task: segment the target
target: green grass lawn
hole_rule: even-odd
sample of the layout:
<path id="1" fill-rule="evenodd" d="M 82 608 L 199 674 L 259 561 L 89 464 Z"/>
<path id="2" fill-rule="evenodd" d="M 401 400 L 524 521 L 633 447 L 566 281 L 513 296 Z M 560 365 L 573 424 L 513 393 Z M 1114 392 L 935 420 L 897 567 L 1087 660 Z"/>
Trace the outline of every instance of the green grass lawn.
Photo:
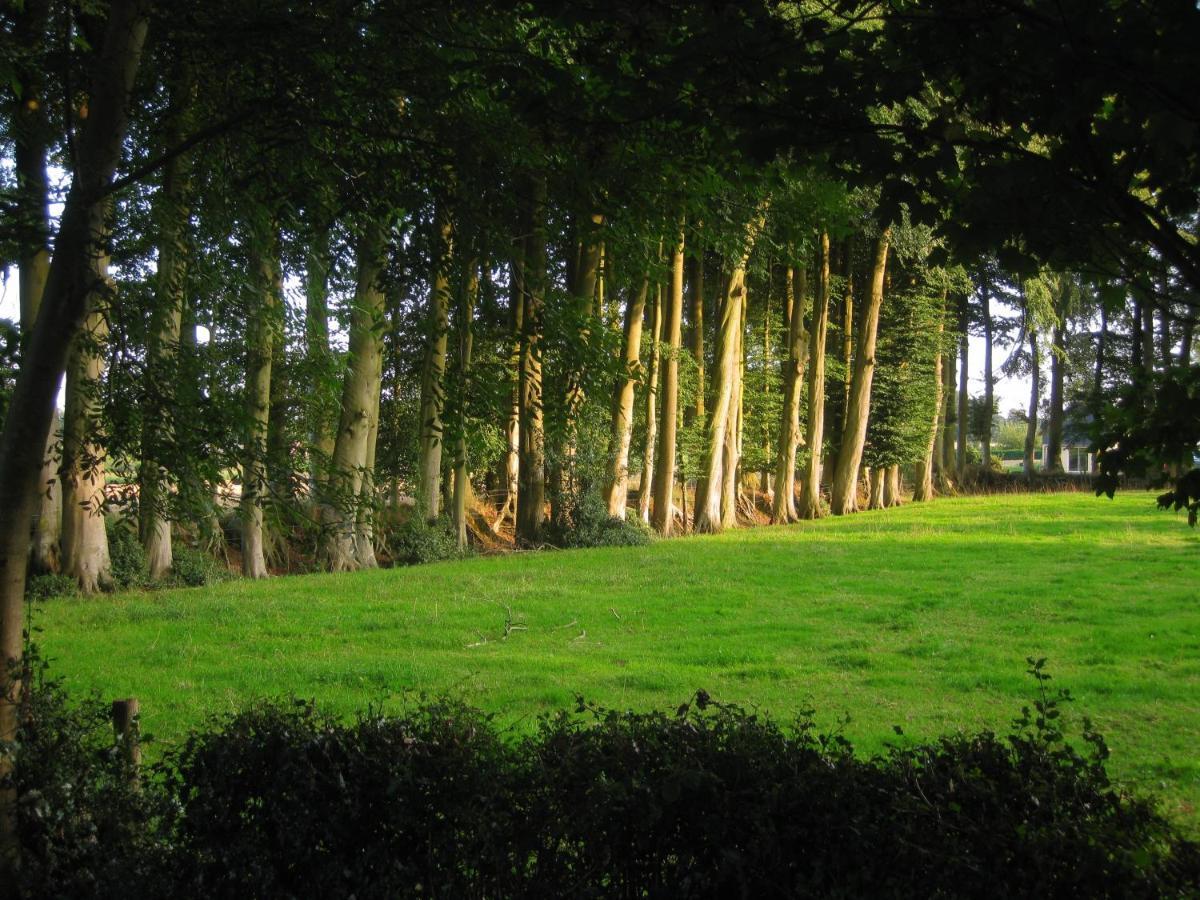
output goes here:
<path id="1" fill-rule="evenodd" d="M 1111 773 L 1134 788 L 1162 796 L 1165 809 L 1195 832 L 1200 826 L 1200 537 L 1180 516 L 1157 512 L 1146 493 L 1129 492 L 1112 501 L 1076 494 L 959 499 L 792 526 L 660 542 L 646 548 L 528 553 L 376 572 L 231 582 L 211 588 L 48 602 L 34 614 L 42 649 L 73 688 L 141 699 L 145 730 L 168 742 L 213 714 L 237 709 L 254 697 L 294 694 L 346 713 L 389 696 L 394 704 L 413 692 L 459 695 L 519 729 L 531 727 L 540 713 L 572 704 L 575 694 L 618 708 L 672 708 L 702 687 L 721 700 L 753 706 L 784 720 L 811 706 L 823 728 L 850 716 L 842 731 L 864 752 L 878 750 L 900 724 L 907 736 L 925 738 L 956 729 L 1005 729 L 1034 689 L 1024 658 L 1047 656 L 1054 685 L 1070 688 L 1076 699 L 1068 716 L 1077 735 L 1081 716 L 1090 715 L 1112 746 Z"/>

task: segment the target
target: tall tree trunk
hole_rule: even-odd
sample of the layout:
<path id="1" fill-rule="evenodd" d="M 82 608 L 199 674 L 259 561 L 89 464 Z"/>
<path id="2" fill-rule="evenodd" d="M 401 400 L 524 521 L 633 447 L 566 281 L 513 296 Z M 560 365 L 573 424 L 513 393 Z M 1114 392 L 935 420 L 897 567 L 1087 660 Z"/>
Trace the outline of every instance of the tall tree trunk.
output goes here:
<path id="1" fill-rule="evenodd" d="M 643 447 L 643 462 L 640 480 L 638 504 L 640 521 L 649 524 L 650 518 L 658 423 L 657 406 L 663 320 L 663 290 L 660 283 L 656 288 L 655 299 L 651 315 L 652 327 L 650 343 L 651 354 L 644 399 L 645 435 Z"/>
<path id="2" fill-rule="evenodd" d="M 11 114 L 16 190 L 14 194 L 14 217 L 18 235 L 19 304 L 22 342 L 27 340 L 36 320 L 49 269 L 49 234 L 47 165 L 49 138 L 43 70 L 38 62 L 44 47 L 49 5 L 45 0 L 27 0 L 15 13 L 13 27 L 15 46 L 24 48 L 34 62 L 30 64 L 17 59 L 15 67 L 16 95 Z M 62 514 L 62 497 L 55 451 L 57 442 L 53 426 L 46 448 L 36 501 L 29 569 L 35 573 L 59 572 L 60 567 L 60 541 Z"/>
<path id="3" fill-rule="evenodd" d="M 1159 321 L 1159 353 L 1161 364 L 1165 370 L 1172 365 L 1173 354 L 1172 350 L 1174 342 L 1171 324 L 1171 314 L 1168 301 L 1165 295 L 1165 283 L 1164 285 L 1164 294 L 1161 306 L 1158 311 Z"/>
<path id="4" fill-rule="evenodd" d="M 512 334 L 511 351 L 509 357 L 509 375 L 511 382 L 509 410 L 505 428 L 506 450 L 504 462 L 505 496 L 504 502 L 491 529 L 497 534 L 506 518 L 512 514 L 515 526 L 519 478 L 521 397 L 520 393 L 521 347 L 524 304 L 524 239 L 515 242 L 511 271 L 511 292 L 510 303 Z"/>
<path id="5" fill-rule="evenodd" d="M 683 301 L 684 259 L 684 233 L 682 225 L 672 255 L 672 275 L 664 321 L 667 357 L 663 373 L 661 415 L 656 471 L 653 489 L 654 497 L 652 525 L 661 535 L 670 536 L 673 524 L 673 494 L 675 479 L 676 443 L 678 411 L 679 361 Z"/>
<path id="6" fill-rule="evenodd" d="M 934 475 L 935 463 L 940 460 L 940 450 L 939 441 L 942 440 L 941 416 L 944 403 L 943 392 L 944 388 L 942 338 L 944 331 L 944 313 L 945 296 L 943 295 L 942 312 L 939 313 L 937 326 L 938 346 L 934 364 L 935 403 L 932 417 L 931 432 L 925 456 L 920 468 L 920 475 L 914 489 L 913 502 L 931 501 L 934 497 Z"/>
<path id="7" fill-rule="evenodd" d="M 1038 424 L 1038 409 L 1040 397 L 1040 376 L 1041 372 L 1040 355 L 1036 328 L 1030 327 L 1029 336 L 1031 359 L 1031 389 L 1023 458 L 1023 471 L 1026 478 L 1031 478 L 1035 470 L 1035 454 Z"/>
<path id="8" fill-rule="evenodd" d="M 624 519 L 627 502 L 629 473 L 628 466 L 632 434 L 636 383 L 640 372 L 640 349 L 649 281 L 647 276 L 642 279 L 640 288 L 626 305 L 624 335 L 623 372 L 616 380 L 613 393 L 609 449 L 609 471 L 604 490 L 604 501 L 610 517 Z"/>
<path id="9" fill-rule="evenodd" d="M 834 515 L 843 515 L 856 511 L 858 478 L 867 431 L 874 369 L 878 322 L 883 299 L 885 271 L 890 240 L 890 229 L 885 229 L 878 239 L 873 262 L 870 296 L 859 329 L 852 384 L 835 471 L 832 492 L 831 509 Z"/>
<path id="10" fill-rule="evenodd" d="M 386 311 L 386 296 L 378 283 L 383 269 L 384 237 L 382 228 L 373 222 L 361 237 L 358 249 L 358 273 L 349 333 L 349 358 L 342 389 L 340 418 L 321 510 L 322 534 L 319 557 L 322 567 L 331 571 L 350 571 L 374 560 L 372 551 L 360 546 L 359 512 L 364 500 L 364 488 L 369 470 L 369 444 L 372 430 L 377 431 L 377 405 L 381 388 L 382 361 L 381 328 Z"/>
<path id="11" fill-rule="evenodd" d="M 898 463 L 887 467 L 885 474 L 884 495 L 884 508 L 890 508 L 901 505 L 902 501 L 901 493 L 902 489 L 901 471 Z"/>
<path id="12" fill-rule="evenodd" d="M 884 492 L 886 472 L 884 467 L 871 467 L 868 474 L 869 490 L 868 510 L 877 510 L 885 508 Z"/>
<path id="13" fill-rule="evenodd" d="M 264 502 L 270 487 L 266 464 L 269 426 L 273 354 L 279 323 L 281 281 L 277 227 L 273 224 L 271 235 L 252 238 L 251 265 L 254 294 L 247 331 L 246 377 L 246 412 L 248 429 L 242 467 L 242 493 L 240 505 L 242 536 L 242 571 L 246 577 L 258 579 L 269 577 L 265 559 Z"/>
<path id="14" fill-rule="evenodd" d="M 22 655 L 23 599 L 30 544 L 30 528 L 38 494 L 37 482 L 54 413 L 56 395 L 70 345 L 82 326 L 87 310 L 87 299 L 98 280 L 92 264 L 102 235 L 106 202 L 126 132 L 128 101 L 145 39 L 150 5 L 148 0 L 112 0 L 101 52 L 96 55 L 89 98 L 89 112 L 78 147 L 77 165 L 63 210 L 55 247 L 34 327 L 26 339 L 21 365 L 0 436 L 0 534 L 0 714 L 0 742 L 12 742 L 16 736 L 18 699 L 21 695 L 20 660 Z M 0 786 L 0 872 L 14 884 L 20 859 L 14 788 Z M 19 761 L 19 753 L 0 756 L 0 783 L 5 782 Z"/>
<path id="15" fill-rule="evenodd" d="M 1183 322 L 1182 329 L 1179 360 L 1179 364 L 1185 367 L 1191 366 L 1195 323 L 1193 316 L 1197 313 L 1190 311 L 1188 315 Z"/>
<path id="16" fill-rule="evenodd" d="M 772 509 L 772 523 L 785 524 L 796 520 L 795 485 L 796 452 L 801 439 L 799 412 L 801 392 L 808 356 L 808 334 L 803 323 L 807 312 L 807 280 L 805 267 L 796 268 L 789 266 L 786 273 L 786 296 L 788 316 L 788 352 L 783 364 L 783 398 L 778 445 L 776 451 L 775 482 Z"/>
<path id="17" fill-rule="evenodd" d="M 808 416 L 805 439 L 810 454 L 805 468 L 802 490 L 797 510 L 799 519 L 816 519 L 823 515 L 821 500 L 821 475 L 824 432 L 825 392 L 825 351 L 829 309 L 829 236 L 823 231 L 820 240 L 817 292 L 814 299 L 813 326 L 810 331 L 808 390 Z"/>
<path id="18" fill-rule="evenodd" d="M 377 443 L 379 430 L 379 415 L 381 399 L 382 357 L 381 353 L 377 356 L 373 379 L 376 385 L 373 396 L 366 442 L 365 458 L 356 511 L 354 549 L 356 562 L 359 569 L 371 569 L 379 567 L 374 545 L 376 512 L 378 507 L 375 477 Z"/>
<path id="19" fill-rule="evenodd" d="M 1047 430 L 1047 449 L 1044 463 L 1046 472 L 1059 472 L 1063 471 L 1062 456 L 1064 408 L 1065 324 L 1061 321 L 1056 321 L 1053 330 L 1053 347 L 1051 355 L 1051 378 Z"/>
<path id="20" fill-rule="evenodd" d="M 737 512 L 740 488 L 744 408 L 743 404 L 745 356 L 744 341 L 748 307 L 748 290 L 744 283 L 740 298 L 741 309 L 736 337 L 735 364 L 733 369 L 732 404 L 725 435 L 721 500 L 721 525 L 727 528 L 737 527 Z"/>
<path id="21" fill-rule="evenodd" d="M 478 260 L 473 258 L 469 262 L 460 287 L 457 328 L 458 336 L 458 367 L 456 383 L 457 396 L 453 496 L 453 522 L 455 527 L 457 548 L 461 553 L 467 549 L 467 514 L 471 489 L 468 465 L 467 436 L 468 424 L 466 406 L 470 392 L 470 384 L 473 331 L 473 320 L 478 290 Z"/>
<path id="22" fill-rule="evenodd" d="M 1139 306 L 1141 318 L 1140 325 L 1141 349 L 1141 358 L 1144 370 L 1149 373 L 1154 370 L 1155 355 L 1154 340 L 1154 306 L 1144 299 Z"/>
<path id="23" fill-rule="evenodd" d="M 690 291 L 691 343 L 690 348 L 697 367 L 696 384 L 694 401 L 685 418 L 686 425 L 704 421 L 705 411 L 704 308 L 705 303 L 704 288 L 704 253 L 702 245 L 690 260 Z"/>
<path id="24" fill-rule="evenodd" d="M 1142 307 L 1143 303 L 1140 296 L 1140 292 L 1135 289 L 1132 296 L 1131 324 L 1131 367 L 1133 374 L 1146 370 L 1147 363 L 1143 354 L 1144 343 L 1142 331 L 1143 323 Z"/>
<path id="25" fill-rule="evenodd" d="M 517 543 L 529 546 L 537 545 L 545 518 L 545 457 L 542 382 L 542 349 L 543 307 L 547 274 L 545 223 L 545 181 L 537 178 L 533 183 L 528 207 L 529 223 L 523 258 L 523 303 L 521 344 L 519 437 L 520 442 L 516 529 Z"/>
<path id="26" fill-rule="evenodd" d="M 169 510 L 168 474 L 162 461 L 175 441 L 176 385 L 179 380 L 178 356 L 184 298 L 184 285 L 187 256 L 187 231 L 190 212 L 190 165 L 183 156 L 176 156 L 165 164 L 161 189 L 155 210 L 160 239 L 156 280 L 155 306 L 151 321 L 147 351 L 146 395 L 139 497 L 140 535 L 145 551 L 149 578 L 158 580 L 166 576 L 172 565 L 172 540 Z M 182 138 L 191 97 L 191 87 L 185 76 L 173 78 L 173 105 L 165 141 L 167 149 L 177 145 Z"/>
<path id="27" fill-rule="evenodd" d="M 956 445 L 956 473 L 960 480 L 964 478 L 967 462 L 966 452 L 968 439 L 969 411 L 969 354 L 968 319 L 967 306 L 969 299 L 963 296 L 960 301 L 959 372 L 959 381 L 957 398 Z"/>
<path id="28" fill-rule="evenodd" d="M 323 400 L 332 391 L 325 383 L 334 373 L 334 360 L 329 341 L 329 328 L 328 289 L 331 264 L 330 237 L 328 227 L 322 222 L 317 225 L 307 250 L 305 268 L 305 327 L 306 351 L 311 375 L 309 400 L 314 404 L 311 432 L 311 480 L 317 492 L 327 477 L 334 450 L 337 417 Z"/>
<path id="29" fill-rule="evenodd" d="M 947 342 L 943 368 L 944 380 L 943 437 L 943 451 L 941 473 L 943 481 L 939 488 L 947 494 L 954 489 L 954 481 L 957 470 L 956 461 L 957 403 L 957 349 L 956 342 Z M 949 315 L 948 309 L 943 315 Z"/>
<path id="30" fill-rule="evenodd" d="M 420 416 L 417 498 L 421 514 L 431 521 L 439 517 L 441 498 L 440 489 L 444 428 L 443 417 L 449 310 L 451 300 L 449 275 L 453 252 L 453 234 L 451 221 L 443 208 L 438 213 L 435 224 L 435 257 L 429 306 L 428 329 L 423 371 Z"/>
<path id="31" fill-rule="evenodd" d="M 1107 310 L 1101 303 L 1100 310 L 1100 327 L 1097 334 L 1096 349 L 1093 377 L 1092 400 L 1092 414 L 1098 420 L 1103 408 L 1104 387 L 1103 382 L 1105 355 L 1107 347 L 1108 333 L 1108 321 Z"/>
<path id="32" fill-rule="evenodd" d="M 83 328 L 72 348 L 67 369 L 63 435 L 62 483 L 63 487 L 62 560 L 63 573 L 76 579 L 81 593 L 92 594 L 112 586 L 111 567 L 105 523 L 106 495 L 105 449 L 95 438 L 99 423 L 101 381 L 105 368 L 104 346 L 109 332 L 108 317 L 115 285 L 108 276 L 109 259 L 105 251 L 95 257 L 97 287 L 89 301 L 90 309 Z"/>
<path id="33" fill-rule="evenodd" d="M 986 413 L 984 418 L 981 457 L 982 470 L 986 473 L 990 471 L 991 465 L 992 414 L 994 399 L 993 358 L 993 325 L 990 313 L 990 296 L 986 287 L 980 292 L 982 307 L 982 319 L 985 343 L 984 376 L 984 401 Z"/>
<path id="34" fill-rule="evenodd" d="M 762 205 L 746 227 L 741 258 L 733 267 L 724 287 L 715 355 L 716 372 L 713 387 L 713 411 L 707 422 L 705 454 L 702 463 L 702 479 L 698 485 L 694 508 L 694 530 L 698 532 L 717 532 L 723 527 L 722 502 L 725 474 L 729 467 L 725 458 L 731 417 L 736 417 L 738 398 L 735 392 L 739 362 L 738 353 L 745 293 L 746 267 L 754 244 L 765 223 L 766 206 Z"/>
<path id="35" fill-rule="evenodd" d="M 843 389 L 836 434 L 845 435 L 847 417 L 850 403 L 853 377 L 854 327 L 855 300 L 854 293 L 854 255 L 853 250 L 854 242 L 852 236 L 847 238 L 842 247 L 844 276 L 845 280 L 845 295 L 843 301 L 842 340 Z"/>

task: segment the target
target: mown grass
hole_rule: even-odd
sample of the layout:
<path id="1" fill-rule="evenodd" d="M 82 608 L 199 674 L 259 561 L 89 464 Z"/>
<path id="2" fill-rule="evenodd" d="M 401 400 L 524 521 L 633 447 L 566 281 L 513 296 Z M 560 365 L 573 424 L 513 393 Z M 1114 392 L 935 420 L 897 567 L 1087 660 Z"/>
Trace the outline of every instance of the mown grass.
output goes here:
<path id="1" fill-rule="evenodd" d="M 1133 788 L 1159 795 L 1167 812 L 1196 832 L 1200 821 L 1200 537 L 1177 516 L 1156 512 L 1148 495 L 1129 492 L 1111 501 L 1078 494 L 953 499 L 783 528 L 764 528 L 661 542 L 646 548 L 528 553 L 376 572 L 231 582 L 210 588 L 47 602 L 35 615 L 39 643 L 72 688 L 141 699 L 145 731 L 173 741 L 211 714 L 238 709 L 254 697 L 296 694 L 346 714 L 374 702 L 400 703 L 417 693 L 460 695 L 518 729 L 531 728 L 540 713 L 572 705 L 576 695 L 617 708 L 671 708 L 702 687 L 720 700 L 753 706 L 783 720 L 812 707 L 821 726 L 840 729 L 864 752 L 879 750 L 901 725 L 908 740 L 956 730 L 1005 729 L 1034 691 L 1024 658 L 1048 657 L 1054 685 L 1071 688 L 1076 735 L 1081 715 L 1091 716 L 1113 748 L 1110 772 Z"/>

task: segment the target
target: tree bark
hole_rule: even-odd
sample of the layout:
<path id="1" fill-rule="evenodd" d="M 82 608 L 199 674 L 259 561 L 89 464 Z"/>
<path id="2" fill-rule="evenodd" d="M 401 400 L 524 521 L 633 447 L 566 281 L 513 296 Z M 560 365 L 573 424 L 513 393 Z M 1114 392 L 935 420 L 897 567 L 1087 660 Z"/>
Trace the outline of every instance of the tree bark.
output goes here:
<path id="1" fill-rule="evenodd" d="M 661 342 L 663 319 L 663 290 L 661 284 L 656 286 L 655 299 L 652 312 L 652 327 L 650 343 L 651 356 L 647 377 L 644 401 L 645 423 L 646 428 L 643 449 L 643 462 L 640 480 L 638 504 L 640 521 L 649 524 L 650 518 L 658 423 L 657 400 L 661 353 Z"/>
<path id="2" fill-rule="evenodd" d="M 705 411 L 704 304 L 704 250 L 700 246 L 690 261 L 690 283 L 691 349 L 697 368 L 695 398 L 685 421 L 688 425 L 704 421 Z"/>
<path id="3" fill-rule="evenodd" d="M 943 452 L 941 470 L 941 482 L 939 487 L 945 494 L 953 490 L 956 476 L 957 386 L 957 346 L 949 345 L 944 355 L 943 373 L 944 377 L 943 438 Z M 945 310 L 944 315 L 950 314 Z"/>
<path id="4" fill-rule="evenodd" d="M 95 438 L 101 408 L 100 387 L 105 367 L 104 347 L 109 331 L 108 316 L 115 286 L 109 277 L 107 251 L 101 251 L 94 260 L 97 287 L 89 300 L 89 311 L 82 330 L 72 347 L 67 369 L 63 435 L 62 483 L 63 489 L 62 558 L 63 573 L 75 578 L 82 594 L 92 594 L 112 586 L 111 569 L 105 522 L 106 496 L 105 449 Z"/>
<path id="5" fill-rule="evenodd" d="M 662 536 L 670 536 L 673 524 L 673 492 L 675 481 L 676 444 L 678 409 L 679 361 L 683 301 L 684 253 L 684 233 L 682 225 L 672 255 L 672 275 L 664 321 L 667 357 L 663 373 L 661 416 L 659 431 L 659 445 L 654 487 L 652 525 Z"/>
<path id="6" fill-rule="evenodd" d="M 832 491 L 831 510 L 834 515 L 843 515 L 857 511 L 857 483 L 867 431 L 879 317 L 883 299 L 885 271 L 890 240 L 890 229 L 885 229 L 878 239 L 873 262 L 870 296 L 863 320 L 860 324 L 851 391 L 845 417 L 841 445 L 837 459 Z"/>
<path id="7" fill-rule="evenodd" d="M 884 486 L 884 508 L 890 508 L 901 505 L 902 501 L 901 494 L 902 488 L 900 467 L 897 463 L 886 468 Z"/>
<path id="8" fill-rule="evenodd" d="M 810 454 L 805 469 L 801 495 L 798 503 L 797 514 L 799 519 L 817 519 L 824 514 L 821 503 L 821 477 L 824 429 L 825 395 L 825 350 L 829 308 L 829 236 L 823 232 L 820 239 L 817 292 L 814 301 L 813 326 L 810 331 L 810 365 L 808 379 L 808 416 L 805 439 Z"/>
<path id="9" fill-rule="evenodd" d="M 940 460 L 939 443 L 942 437 L 942 430 L 940 421 L 943 405 L 943 355 L 941 347 L 941 340 L 944 333 L 944 315 L 939 313 L 937 326 L 938 346 L 934 364 L 935 401 L 931 427 L 931 432 L 925 456 L 920 468 L 920 475 L 914 489 L 913 502 L 931 501 L 934 497 L 934 477 L 935 461 Z M 943 295 L 943 309 L 945 299 Z"/>
<path id="10" fill-rule="evenodd" d="M 468 465 L 466 404 L 470 393 L 470 382 L 473 336 L 473 321 L 478 290 L 478 259 L 470 259 L 460 287 L 457 328 L 458 336 L 458 369 L 456 383 L 457 395 L 453 496 L 453 520 L 458 551 L 463 552 L 467 549 L 467 514 L 471 490 Z"/>
<path id="11" fill-rule="evenodd" d="M 966 451 L 968 439 L 969 397 L 969 355 L 968 318 L 967 307 L 969 300 L 964 296 L 961 300 L 960 315 L 959 358 L 959 381 L 957 398 L 956 445 L 956 474 L 960 481 L 964 478 L 967 462 Z"/>
<path id="12" fill-rule="evenodd" d="M 884 493 L 885 471 L 883 467 L 871 467 L 868 474 L 869 490 L 868 510 L 875 510 L 883 509 L 885 505 L 884 500 Z"/>
<path id="13" fill-rule="evenodd" d="M 783 400 L 778 444 L 776 452 L 775 481 L 772 508 L 772 524 L 785 524 L 796 520 L 795 485 L 796 452 L 801 439 L 799 412 L 801 391 L 808 359 L 808 333 L 803 322 L 807 313 L 807 280 L 805 267 L 796 268 L 789 266 L 786 273 L 786 293 L 788 317 L 788 354 L 783 363 Z"/>
<path id="14" fill-rule="evenodd" d="M 980 293 L 982 306 L 981 310 L 985 344 L 984 375 L 984 400 L 986 413 L 984 419 L 981 456 L 981 465 L 984 472 L 990 472 L 991 464 L 992 414 L 994 399 L 993 361 L 993 325 L 990 313 L 990 296 L 986 286 Z"/>
<path id="15" fill-rule="evenodd" d="M 1052 332 L 1053 347 L 1051 355 L 1051 378 L 1047 430 L 1047 449 L 1044 464 L 1046 472 L 1063 472 L 1062 457 L 1064 409 L 1065 324 L 1061 321 L 1056 321 Z"/>
<path id="16" fill-rule="evenodd" d="M 542 311 L 546 285 L 545 182 L 537 178 L 532 187 L 528 210 L 529 227 L 524 256 L 523 301 L 521 346 L 519 435 L 520 443 L 516 528 L 517 542 L 528 547 L 538 544 L 545 517 L 545 461 L 542 386 Z"/>
<path id="17" fill-rule="evenodd" d="M 1037 432 L 1038 408 L 1040 396 L 1040 354 L 1036 328 L 1030 326 L 1029 337 L 1031 360 L 1031 389 L 1027 420 L 1027 427 L 1024 447 L 1023 462 L 1023 471 L 1026 478 L 1031 478 L 1035 470 L 1035 455 Z"/>
<path id="18" fill-rule="evenodd" d="M 327 478 L 335 447 L 337 419 L 321 400 L 333 390 L 326 386 L 326 379 L 332 380 L 334 361 L 330 346 L 328 321 L 329 317 L 328 296 L 331 257 L 328 228 L 324 222 L 316 223 L 316 232 L 310 240 L 305 262 L 305 325 L 306 351 L 312 375 L 310 400 L 315 406 L 311 431 L 311 466 L 310 479 L 316 492 Z"/>
<path id="19" fill-rule="evenodd" d="M 382 228 L 373 222 L 359 240 L 358 273 L 349 331 L 349 358 L 342 389 L 340 417 L 321 509 L 322 535 L 319 558 L 322 567 L 330 571 L 351 571 L 373 561 L 373 553 L 360 545 L 359 511 L 363 504 L 368 472 L 369 441 L 373 429 L 377 432 L 377 407 L 382 369 L 381 326 L 386 313 L 386 296 L 379 283 L 383 268 L 384 238 Z"/>
<path id="20" fill-rule="evenodd" d="M 247 433 L 242 466 L 242 493 L 240 507 L 242 534 L 242 572 L 248 578 L 261 579 L 269 576 L 265 561 L 264 502 L 270 487 L 266 468 L 267 442 L 270 414 L 271 380 L 275 339 L 279 324 L 276 320 L 280 310 L 281 274 L 279 270 L 277 225 L 271 224 L 271 234 L 252 237 L 250 266 L 254 294 L 247 331 L 246 378 L 246 399 Z"/>
<path id="21" fill-rule="evenodd" d="M 636 384 L 640 370 L 640 349 L 649 281 L 648 276 L 642 279 L 640 288 L 630 299 L 626 307 L 624 329 L 623 373 L 618 377 L 614 386 L 610 430 L 609 455 L 609 472 L 605 485 L 603 498 L 610 517 L 624 519 L 627 502 L 629 473 L 628 466 L 632 434 Z"/>
<path id="22" fill-rule="evenodd" d="M 504 460 L 505 500 L 491 529 L 497 534 L 507 517 L 512 514 L 515 526 L 519 480 L 521 393 L 522 327 L 524 307 L 524 239 L 515 241 L 511 270 L 511 291 L 510 302 L 512 338 L 508 369 L 511 380 L 510 401 L 505 429 L 506 449 Z"/>
<path id="23" fill-rule="evenodd" d="M 43 70 L 37 63 L 44 49 L 49 3 L 44 0 L 27 0 L 14 16 L 13 35 L 16 46 L 25 48 L 33 64 L 17 61 L 15 67 L 17 90 L 11 114 L 16 190 L 13 197 L 18 246 L 19 302 L 22 343 L 26 341 L 34 326 L 46 282 L 50 262 L 47 166 L 49 139 Z M 59 572 L 61 563 L 60 550 L 62 498 L 55 455 L 56 437 L 52 426 L 46 448 L 36 501 L 29 569 L 34 573 Z"/>
<path id="24" fill-rule="evenodd" d="M 1140 326 L 1141 348 L 1141 357 L 1144 370 L 1150 374 L 1154 369 L 1155 358 L 1154 337 L 1154 308 L 1152 304 L 1143 300 L 1139 307 L 1141 318 Z"/>
<path id="25" fill-rule="evenodd" d="M 745 360 L 744 341 L 748 307 L 748 289 L 744 282 L 740 300 L 739 325 L 736 334 L 735 364 L 733 368 L 732 402 L 725 435 L 721 497 L 720 502 L 722 528 L 737 528 L 737 510 L 740 491 L 740 484 L 744 411 L 743 405 Z"/>
<path id="26" fill-rule="evenodd" d="M 733 267 L 724 287 L 715 355 L 716 372 L 713 387 L 713 411 L 707 422 L 705 454 L 702 463 L 702 479 L 699 483 L 694 506 L 694 530 L 698 532 L 718 532 L 723 527 L 722 504 L 726 473 L 729 469 L 726 458 L 731 418 L 737 415 L 736 381 L 739 364 L 738 354 L 744 304 L 746 268 L 754 243 L 765 224 L 766 208 L 764 203 L 746 227 L 741 258 Z"/>
<path id="27" fill-rule="evenodd" d="M 447 212 L 443 209 L 438 212 L 435 224 L 436 240 L 431 293 L 429 303 L 428 330 L 421 393 L 417 498 L 421 514 L 431 521 L 437 518 L 442 510 L 440 490 L 444 428 L 443 418 L 449 310 L 451 300 L 449 275 L 453 251 L 453 231 Z"/>
<path id="28" fill-rule="evenodd" d="M 69 347 L 81 327 L 87 311 L 87 299 L 97 280 L 92 264 L 102 232 L 106 203 L 126 131 L 128 100 L 147 31 L 149 0 L 112 0 L 102 49 L 96 57 L 89 100 L 89 112 L 78 147 L 78 162 L 64 208 L 37 318 L 28 337 L 0 440 L 0 566 L 0 742 L 14 741 L 17 724 L 17 699 L 21 696 L 20 662 L 22 654 L 23 598 L 30 543 L 30 525 L 36 506 L 37 482 L 52 421 L 59 380 L 63 373 Z M 20 854 L 16 828 L 16 793 L 11 787 L 0 788 L 0 874 L 15 880 Z M 0 780 L 7 779 L 20 757 L 9 755 L 0 758 Z"/>
<path id="29" fill-rule="evenodd" d="M 139 498 L 140 534 L 145 551 L 149 578 L 159 580 L 166 576 L 172 565 L 172 532 L 169 511 L 168 474 L 162 461 L 175 441 L 176 387 L 179 376 L 178 356 L 184 298 L 184 283 L 187 260 L 187 230 L 190 213 L 190 167 L 184 156 L 175 156 L 164 165 L 162 186 L 155 209 L 160 239 L 156 280 L 156 294 L 147 350 L 146 396 Z M 178 144 L 182 138 L 191 91 L 186 79 L 174 79 L 174 106 L 164 145 L 169 148 Z"/>

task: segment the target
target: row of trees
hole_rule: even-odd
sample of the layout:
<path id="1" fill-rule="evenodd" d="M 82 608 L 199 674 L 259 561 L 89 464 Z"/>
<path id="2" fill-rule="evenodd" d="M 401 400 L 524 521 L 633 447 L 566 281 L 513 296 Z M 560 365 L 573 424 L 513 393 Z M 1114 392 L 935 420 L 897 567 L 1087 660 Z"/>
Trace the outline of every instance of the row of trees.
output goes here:
<path id="1" fill-rule="evenodd" d="M 1196 28 L 1194 8 L 1166 38 L 1154 14 L 1058 2 L 695 4 L 471 4 L 294 0 L 159 6 L 147 0 L 84 3 L 29 0 L 5 12 L 6 142 L 4 256 L 20 269 L 21 323 L 4 335 L 5 423 L 0 449 L 0 646 L 5 660 L 0 740 L 13 735 L 26 570 L 63 570 L 92 591 L 106 582 L 105 507 L 134 512 L 152 576 L 167 574 L 179 534 L 212 547 L 222 539 L 222 515 L 236 501 L 242 572 L 262 578 L 300 546 L 324 569 L 373 567 L 409 497 L 421 519 L 448 519 L 455 541 L 511 526 L 515 541 L 532 546 L 577 529 L 594 498 L 619 519 L 636 493 L 636 514 L 661 533 L 722 530 L 761 514 L 778 523 L 899 502 L 901 468 L 913 466 L 916 500 L 967 477 L 967 333 L 986 336 L 985 390 L 994 383 L 991 347 L 1009 347 L 1008 370 L 1032 372 L 1031 433 L 1042 370 L 1049 368 L 1051 460 L 1072 384 L 1096 420 L 1131 375 L 1190 365 L 1197 275 L 1194 123 L 1195 73 L 1128 35 L 1175 41 Z M 1075 66 L 1067 100 L 1039 101 L 1049 78 L 1067 53 Z M 1147 117 L 1164 142 L 1151 154 L 1135 139 Z M 1015 185 L 1047 189 L 1034 209 L 1020 209 Z M 1113 52 L 1141 74 L 1129 80 L 1098 60 Z M 0 833 L 11 835 L 12 796 L 0 796 Z M 58 383 L 66 375 L 62 429 L 52 426 Z M 1001 296 L 1020 311 L 1011 323 L 991 311 Z M 64 173 L 66 196 L 54 194 L 50 172 Z"/>

